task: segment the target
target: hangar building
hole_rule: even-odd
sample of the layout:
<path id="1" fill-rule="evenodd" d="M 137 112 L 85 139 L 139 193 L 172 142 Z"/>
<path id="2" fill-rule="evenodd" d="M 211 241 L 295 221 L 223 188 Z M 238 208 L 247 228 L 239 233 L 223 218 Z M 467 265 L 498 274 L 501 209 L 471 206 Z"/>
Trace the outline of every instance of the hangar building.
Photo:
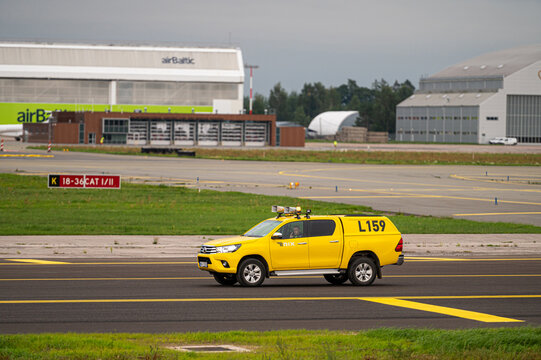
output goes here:
<path id="1" fill-rule="evenodd" d="M 176 113 L 197 113 L 240 114 L 243 110 L 244 65 L 240 48 L 211 48 L 151 46 L 86 45 L 0 42 L 0 124 L 14 124 L 44 122 L 54 110 L 69 111 Z"/>
<path id="2" fill-rule="evenodd" d="M 294 142 L 301 136 L 295 133 L 291 134 L 291 128 L 282 128 L 282 141 L 277 144 L 275 140 L 276 128 L 276 115 L 211 114 L 188 114 L 93 112 L 62 112 L 53 112 L 49 123 L 23 123 L 24 140 L 28 142 L 35 142 L 61 144 L 100 144 L 103 137 L 103 144 L 154 145 L 171 147 L 186 146 L 245 146 L 249 147 L 266 146 L 304 146 L 304 140 L 301 145 Z"/>
<path id="3" fill-rule="evenodd" d="M 531 45 L 485 54 L 449 67 L 427 78 L 421 78 L 418 91 L 398 105 L 396 111 L 396 140 L 401 141 L 472 143 L 486 144 L 491 138 L 504 136 L 517 138 L 520 143 L 541 143 L 541 45 Z"/>
<path id="4" fill-rule="evenodd" d="M 318 136 L 332 136 L 336 135 L 339 130 L 343 127 L 348 126 L 354 126 L 359 114 L 357 111 L 328 111 L 320 114 L 315 117 L 310 123 L 307 130 L 314 132 Z"/>

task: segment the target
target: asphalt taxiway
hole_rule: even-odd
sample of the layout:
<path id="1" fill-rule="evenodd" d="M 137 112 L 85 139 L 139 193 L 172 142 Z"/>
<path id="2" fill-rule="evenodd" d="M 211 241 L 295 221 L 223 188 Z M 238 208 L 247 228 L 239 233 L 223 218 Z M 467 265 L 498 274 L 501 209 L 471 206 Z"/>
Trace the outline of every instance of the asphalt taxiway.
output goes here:
<path id="1" fill-rule="evenodd" d="M 320 276 L 312 277 L 270 278 L 259 288 L 219 285 L 208 274 L 197 269 L 194 258 L 108 260 L 102 259 L 28 259 L 24 262 L 0 259 L 0 333 L 51 332 L 151 332 L 296 329 L 329 329 L 352 330 L 392 326 L 397 327 L 460 328 L 541 325 L 541 257 L 493 258 L 457 258 L 409 257 L 403 266 L 388 266 L 383 269 L 383 278 L 368 287 L 358 287 L 346 284 L 341 286 L 330 285 Z"/>

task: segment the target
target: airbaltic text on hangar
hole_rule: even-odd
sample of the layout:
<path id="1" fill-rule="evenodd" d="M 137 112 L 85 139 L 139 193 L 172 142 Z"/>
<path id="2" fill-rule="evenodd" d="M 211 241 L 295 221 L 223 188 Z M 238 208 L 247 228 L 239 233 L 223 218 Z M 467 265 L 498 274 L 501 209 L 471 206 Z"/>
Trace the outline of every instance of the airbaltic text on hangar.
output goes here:
<path id="1" fill-rule="evenodd" d="M 29 109 L 26 109 L 26 112 L 18 112 L 17 122 L 22 123 L 30 123 L 34 121 L 38 123 L 45 122 L 48 118 L 50 116 L 50 112 L 47 111 L 43 109 L 36 109 L 36 112 L 29 111 Z"/>
<path id="2" fill-rule="evenodd" d="M 162 63 L 165 64 L 190 64 L 194 65 L 195 64 L 195 60 L 194 58 L 186 57 L 179 58 L 177 57 L 166 57 L 162 58 Z"/>

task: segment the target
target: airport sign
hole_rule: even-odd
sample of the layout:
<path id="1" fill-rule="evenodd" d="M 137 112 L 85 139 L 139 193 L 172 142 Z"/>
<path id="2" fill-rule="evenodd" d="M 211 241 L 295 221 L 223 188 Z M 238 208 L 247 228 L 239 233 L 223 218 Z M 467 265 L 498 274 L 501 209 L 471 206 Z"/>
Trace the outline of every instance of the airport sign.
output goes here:
<path id="1" fill-rule="evenodd" d="M 121 187 L 120 175 L 76 175 L 48 174 L 48 188 L 80 188 L 103 189 L 120 189 Z"/>

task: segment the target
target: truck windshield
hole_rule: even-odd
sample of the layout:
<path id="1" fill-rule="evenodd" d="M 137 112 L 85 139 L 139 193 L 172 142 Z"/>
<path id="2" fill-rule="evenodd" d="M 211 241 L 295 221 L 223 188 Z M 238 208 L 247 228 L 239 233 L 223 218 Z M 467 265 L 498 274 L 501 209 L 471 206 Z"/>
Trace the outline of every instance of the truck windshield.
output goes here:
<path id="1" fill-rule="evenodd" d="M 272 230 L 279 224 L 282 222 L 275 220 L 266 220 L 258 224 L 245 233 L 243 236 L 250 237 L 262 237 L 266 235 Z"/>

